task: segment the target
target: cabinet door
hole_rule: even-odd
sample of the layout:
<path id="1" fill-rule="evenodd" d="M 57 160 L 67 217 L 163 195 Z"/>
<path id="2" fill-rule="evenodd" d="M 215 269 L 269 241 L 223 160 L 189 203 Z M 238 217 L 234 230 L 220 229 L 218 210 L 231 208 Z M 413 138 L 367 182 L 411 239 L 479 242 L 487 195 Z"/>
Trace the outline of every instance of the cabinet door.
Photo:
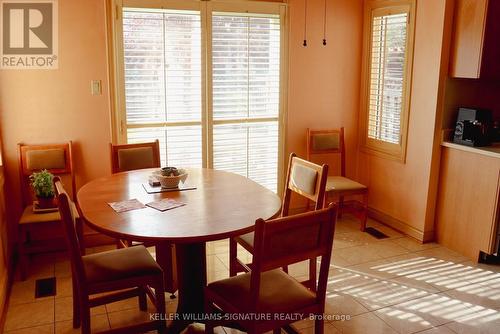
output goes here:
<path id="1" fill-rule="evenodd" d="M 451 53 L 451 64 L 450 73 L 451 77 L 464 78 L 479 78 L 481 74 L 481 66 L 487 15 L 488 4 L 488 0 L 456 0 L 455 11 L 453 42 Z"/>

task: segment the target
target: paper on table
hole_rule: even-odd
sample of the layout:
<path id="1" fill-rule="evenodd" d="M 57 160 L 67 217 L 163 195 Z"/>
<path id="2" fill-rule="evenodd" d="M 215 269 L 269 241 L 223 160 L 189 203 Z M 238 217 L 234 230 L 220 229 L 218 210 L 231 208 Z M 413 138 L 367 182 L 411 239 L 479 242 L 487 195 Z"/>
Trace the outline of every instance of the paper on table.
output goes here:
<path id="1" fill-rule="evenodd" d="M 117 213 L 120 213 L 133 210 L 145 208 L 146 206 L 142 203 L 136 199 L 130 199 L 130 200 L 108 203 Z"/>
<path id="2" fill-rule="evenodd" d="M 171 199 L 166 198 L 161 200 L 148 203 L 146 205 L 160 211 L 164 211 L 176 208 L 182 206 L 186 205 L 187 204 Z"/>

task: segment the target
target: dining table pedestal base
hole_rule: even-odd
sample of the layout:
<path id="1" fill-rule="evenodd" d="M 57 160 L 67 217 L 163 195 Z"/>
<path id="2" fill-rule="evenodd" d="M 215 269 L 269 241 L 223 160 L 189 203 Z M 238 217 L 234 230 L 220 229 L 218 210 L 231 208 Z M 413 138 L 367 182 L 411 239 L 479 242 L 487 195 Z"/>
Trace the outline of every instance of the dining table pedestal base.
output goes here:
<path id="1" fill-rule="evenodd" d="M 176 244 L 177 275 L 178 283 L 178 300 L 177 313 L 173 315 L 167 315 L 167 318 L 173 319 L 168 328 L 168 333 L 179 333 L 183 330 L 190 324 L 194 322 L 203 322 L 204 314 L 204 289 L 207 283 L 206 260 L 206 246 L 204 242 L 198 243 Z M 161 253 L 169 250 L 170 244 L 166 243 L 157 245 L 158 257 L 157 259 L 161 267 L 172 265 L 168 263 L 163 263 Z"/>

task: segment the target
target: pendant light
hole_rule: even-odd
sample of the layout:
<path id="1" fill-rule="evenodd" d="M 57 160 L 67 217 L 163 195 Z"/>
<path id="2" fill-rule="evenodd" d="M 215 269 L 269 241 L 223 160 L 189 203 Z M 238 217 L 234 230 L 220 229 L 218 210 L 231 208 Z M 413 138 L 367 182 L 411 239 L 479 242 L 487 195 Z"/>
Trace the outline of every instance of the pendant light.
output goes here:
<path id="1" fill-rule="evenodd" d="M 304 35 L 303 46 L 306 47 L 307 47 L 307 0 L 304 0 Z"/>
<path id="2" fill-rule="evenodd" d="M 327 18 L 327 0 L 324 0 L 324 16 L 323 39 L 323 45 L 326 46 L 327 44 L 326 34 Z"/>

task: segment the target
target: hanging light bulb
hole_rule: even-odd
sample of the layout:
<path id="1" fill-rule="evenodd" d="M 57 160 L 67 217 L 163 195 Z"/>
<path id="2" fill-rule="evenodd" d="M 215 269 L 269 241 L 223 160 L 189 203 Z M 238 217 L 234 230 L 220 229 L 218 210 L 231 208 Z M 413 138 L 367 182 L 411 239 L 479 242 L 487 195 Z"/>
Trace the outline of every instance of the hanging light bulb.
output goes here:
<path id="1" fill-rule="evenodd" d="M 327 0 L 324 0 L 324 25 L 323 44 L 325 47 L 327 44 L 326 33 L 327 15 Z"/>
<path id="2" fill-rule="evenodd" d="M 306 47 L 307 47 L 307 0 L 304 0 L 304 35 L 303 46 Z"/>

